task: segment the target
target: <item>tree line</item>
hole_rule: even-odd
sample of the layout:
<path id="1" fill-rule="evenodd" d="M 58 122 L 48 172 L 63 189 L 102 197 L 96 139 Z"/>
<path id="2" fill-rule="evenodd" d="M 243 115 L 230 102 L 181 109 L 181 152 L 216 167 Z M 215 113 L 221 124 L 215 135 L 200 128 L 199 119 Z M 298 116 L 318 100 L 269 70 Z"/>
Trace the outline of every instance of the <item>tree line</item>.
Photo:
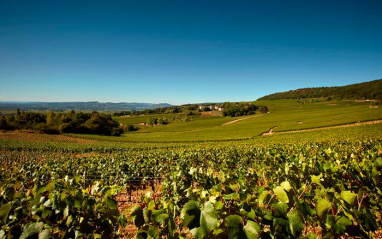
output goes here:
<path id="1" fill-rule="evenodd" d="M 232 103 L 226 102 L 220 105 L 221 108 L 224 108 L 223 115 L 224 116 L 236 117 L 238 116 L 251 115 L 256 113 L 256 111 L 258 108 L 257 106 L 250 103 L 243 103 L 245 102 L 237 103 Z"/>
<path id="2" fill-rule="evenodd" d="M 267 100 L 290 99 L 315 98 L 325 98 L 328 100 L 334 99 L 343 100 L 364 100 L 368 99 L 373 100 L 382 100 L 382 80 L 375 80 L 373 81 L 356 84 L 338 87 L 325 87 L 309 88 L 305 88 L 267 95 L 257 100 Z"/>
<path id="3" fill-rule="evenodd" d="M 132 115 L 146 115 L 157 114 L 180 113 L 184 113 L 188 116 L 191 115 L 200 114 L 200 112 L 217 110 L 217 106 L 219 111 L 222 110 L 224 116 L 234 117 L 241 116 L 256 114 L 257 109 L 263 114 L 268 112 L 268 108 L 265 106 L 257 106 L 249 102 L 241 102 L 237 103 L 225 102 L 219 104 L 211 103 L 207 103 L 203 104 L 204 108 L 199 108 L 199 104 L 190 104 L 179 106 L 173 106 L 164 108 L 150 109 L 139 111 L 131 112 L 133 111 L 124 111 L 116 112 L 112 115 L 115 117 L 125 116 Z M 168 120 L 164 118 L 162 119 L 150 118 L 147 122 L 148 125 L 165 124 L 169 124 Z"/>
<path id="4" fill-rule="evenodd" d="M 148 109 L 136 111 L 129 111 L 129 110 L 117 112 L 113 113 L 113 116 L 116 117 L 124 116 L 128 116 L 133 115 L 131 116 L 141 115 L 160 114 L 179 113 L 189 112 L 195 110 L 193 111 L 198 110 L 198 104 L 189 104 L 185 105 L 177 106 L 161 107 L 163 108 Z"/>
<path id="5" fill-rule="evenodd" d="M 16 114 L 0 115 L 0 130 L 18 130 L 22 129 L 31 130 L 36 130 L 44 133 L 53 134 L 68 133 L 91 134 L 118 136 L 124 131 L 116 120 L 113 120 L 110 114 L 98 113 L 96 110 L 91 113 L 76 112 L 73 110 L 67 113 L 58 113 L 50 112 L 46 114 L 42 113 L 28 112 L 21 112 L 18 108 Z"/>

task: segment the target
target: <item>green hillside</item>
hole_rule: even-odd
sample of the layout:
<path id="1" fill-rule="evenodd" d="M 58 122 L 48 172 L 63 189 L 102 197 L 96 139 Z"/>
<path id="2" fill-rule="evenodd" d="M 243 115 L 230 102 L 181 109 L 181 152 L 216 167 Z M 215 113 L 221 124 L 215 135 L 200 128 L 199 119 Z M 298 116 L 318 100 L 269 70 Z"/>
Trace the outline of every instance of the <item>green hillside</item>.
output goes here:
<path id="1" fill-rule="evenodd" d="M 261 133 L 269 131 L 272 127 L 278 126 L 273 130 L 275 134 L 283 132 L 298 130 L 303 130 L 327 127 L 378 120 L 382 120 L 382 107 L 374 106 L 372 102 L 342 101 L 337 100 L 329 101 L 317 101 L 310 103 L 299 100 L 287 99 L 289 100 L 257 101 L 253 102 L 254 105 L 267 105 L 271 113 L 265 114 L 258 113 L 254 115 L 235 117 L 212 116 L 206 117 L 199 115 L 190 116 L 188 121 L 183 120 L 186 115 L 181 113 L 175 114 L 145 115 L 141 116 L 117 117 L 113 118 L 124 125 L 135 124 L 140 130 L 126 133 L 122 137 L 110 139 L 125 142 L 192 142 L 241 140 L 258 138 Z M 147 121 L 150 117 L 167 118 L 171 122 L 167 125 L 147 126 L 141 124 Z M 109 139 L 105 137 L 91 136 L 76 136 L 96 139 Z"/>
<path id="2" fill-rule="evenodd" d="M 260 98 L 257 100 L 267 100 L 290 99 L 315 98 L 337 99 L 344 100 L 364 100 L 368 99 L 373 100 L 382 100 L 382 79 L 372 81 L 344 86 L 330 87 L 304 88 L 283 92 L 271 94 Z"/>
<path id="3" fill-rule="evenodd" d="M 40 134 L 28 131 L 0 131 L 0 238 L 43 238 L 74 237 L 78 234 L 87 235 L 96 230 L 98 238 L 214 238 L 348 238 L 360 235 L 364 238 L 381 238 L 382 232 L 381 212 L 382 150 L 382 107 L 369 101 L 350 100 L 298 99 L 251 101 L 252 105 L 268 106 L 269 112 L 235 117 L 226 117 L 202 112 L 191 114 L 187 112 L 121 116 L 112 118 L 123 125 L 135 125 L 139 130 L 126 132 L 120 137 L 83 134 L 62 134 L 58 135 Z M 168 124 L 145 124 L 151 118 L 167 118 Z M 200 234 L 200 228 L 192 225 L 191 220 L 207 229 Z"/>

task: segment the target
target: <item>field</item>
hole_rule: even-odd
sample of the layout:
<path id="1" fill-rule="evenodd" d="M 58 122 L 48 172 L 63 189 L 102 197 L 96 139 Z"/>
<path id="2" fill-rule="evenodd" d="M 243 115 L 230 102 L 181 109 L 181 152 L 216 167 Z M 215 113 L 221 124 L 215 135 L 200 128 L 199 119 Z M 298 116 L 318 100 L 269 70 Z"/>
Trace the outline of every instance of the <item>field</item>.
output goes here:
<path id="1" fill-rule="evenodd" d="M 204 141 L 241 140 L 255 138 L 264 132 L 268 132 L 272 127 L 277 126 L 273 132 L 278 132 L 325 127 L 327 126 L 340 125 L 377 120 L 382 119 L 382 107 L 376 108 L 370 108 L 371 102 L 339 101 L 327 101 L 308 103 L 300 103 L 296 100 L 279 100 L 277 101 L 255 102 L 258 105 L 267 105 L 270 113 L 265 115 L 258 114 L 257 117 L 249 116 L 236 117 L 234 118 L 218 116 L 212 117 L 201 117 L 197 115 L 192 116 L 192 121 L 186 122 L 179 120 L 173 120 L 170 124 L 153 127 L 143 127 L 138 131 L 125 134 L 123 139 L 118 140 L 132 142 L 179 142 L 190 141 L 199 142 Z M 171 115 L 151 115 L 115 118 L 123 124 L 130 124 L 143 123 L 150 117 L 160 117 L 173 119 L 177 116 Z M 224 124 L 238 119 L 244 119 L 231 124 Z"/>
<path id="2" fill-rule="evenodd" d="M 230 118 L 231 117 L 171 114 L 122 117 L 116 118 L 121 124 L 139 124 L 147 121 L 149 117 L 166 118 L 170 120 L 169 125 L 141 126 L 138 131 L 128 132 L 121 137 L 86 135 L 48 135 L 26 132 L 0 132 L 1 155 L 0 194 L 0 238 L 59 238 L 111 238 L 115 237 L 136 238 L 355 238 L 379 238 L 382 234 L 382 107 L 370 108 L 371 102 L 341 101 L 316 101 L 279 100 L 255 102 L 256 105 L 267 105 L 270 113 Z M 261 135 L 271 129 L 273 134 Z"/>

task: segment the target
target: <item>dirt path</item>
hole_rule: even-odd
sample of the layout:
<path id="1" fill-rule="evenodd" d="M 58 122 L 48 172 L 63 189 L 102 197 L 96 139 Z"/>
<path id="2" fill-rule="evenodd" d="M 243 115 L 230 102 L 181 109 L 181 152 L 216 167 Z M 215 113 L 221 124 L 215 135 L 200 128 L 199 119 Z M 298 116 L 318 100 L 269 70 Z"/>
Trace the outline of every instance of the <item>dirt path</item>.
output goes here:
<path id="1" fill-rule="evenodd" d="M 308 129 L 294 130 L 278 132 L 273 132 L 273 129 L 277 127 L 277 126 L 272 127 L 269 131 L 261 134 L 262 135 L 282 134 L 287 133 L 293 133 L 304 132 L 313 131 L 330 129 L 341 128 L 358 126 L 365 125 L 369 125 L 382 123 L 382 120 L 375 120 L 371 121 L 361 122 L 356 123 L 344 124 L 343 125 L 329 126 L 314 128 Z"/>
<path id="2" fill-rule="evenodd" d="M 224 123 L 220 126 L 222 126 L 238 122 L 243 120 L 259 117 L 263 115 L 263 114 L 259 115 L 256 115 L 244 118 L 238 119 Z"/>
<path id="3" fill-rule="evenodd" d="M 274 134 L 273 131 L 274 128 L 277 128 L 277 126 L 272 127 L 268 132 L 267 132 L 260 134 L 263 135 L 270 135 Z"/>

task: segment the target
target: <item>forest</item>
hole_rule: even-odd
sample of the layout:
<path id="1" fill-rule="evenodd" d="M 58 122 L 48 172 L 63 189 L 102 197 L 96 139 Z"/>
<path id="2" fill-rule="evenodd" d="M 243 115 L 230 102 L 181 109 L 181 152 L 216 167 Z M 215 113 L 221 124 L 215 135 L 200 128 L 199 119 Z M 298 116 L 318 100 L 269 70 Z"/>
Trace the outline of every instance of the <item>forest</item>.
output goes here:
<path id="1" fill-rule="evenodd" d="M 50 112 L 46 114 L 42 113 L 28 112 L 23 112 L 18 109 L 16 114 L 0 115 L 0 130 L 36 130 L 40 132 L 51 134 L 69 133 L 92 134 L 115 136 L 119 136 L 123 131 L 117 121 L 113 120 L 110 114 L 99 113 L 95 111 L 91 113 L 78 112 L 78 113 L 73 110 L 68 113 L 58 113 Z"/>
<path id="2" fill-rule="evenodd" d="M 268 100 L 291 99 L 314 98 L 325 98 L 328 100 L 336 99 L 341 100 L 375 100 L 382 101 L 382 80 L 377 80 L 356 84 L 338 87 L 325 87 L 309 88 L 305 88 L 283 92 L 271 94 L 260 98 L 257 100 Z"/>

